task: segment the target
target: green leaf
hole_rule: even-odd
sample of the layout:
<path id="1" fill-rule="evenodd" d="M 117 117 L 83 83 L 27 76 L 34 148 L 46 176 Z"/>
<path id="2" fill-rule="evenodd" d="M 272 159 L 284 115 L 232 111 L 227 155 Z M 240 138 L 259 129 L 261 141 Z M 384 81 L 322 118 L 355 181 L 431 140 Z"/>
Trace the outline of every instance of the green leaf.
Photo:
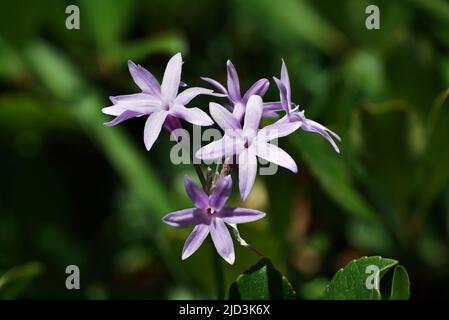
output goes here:
<path id="1" fill-rule="evenodd" d="M 276 300 L 295 299 L 296 294 L 290 283 L 288 281 L 278 270 L 276 270 L 269 259 L 263 258 L 256 264 L 239 276 L 235 282 L 231 285 L 229 293 L 229 299 L 236 300 Z"/>
<path id="2" fill-rule="evenodd" d="M 374 286 L 372 289 L 368 287 L 376 282 L 374 280 L 376 272 L 375 269 L 378 269 L 378 284 L 387 270 L 397 265 L 398 261 L 391 259 L 383 258 L 379 256 L 374 256 L 370 257 L 365 257 L 351 261 L 350 263 L 336 273 L 326 290 L 325 299 L 334 300 L 378 300 L 382 299 L 379 286 Z"/>
<path id="3" fill-rule="evenodd" d="M 390 300 L 408 300 L 410 297 L 410 284 L 408 274 L 406 270 L 403 266 L 400 265 L 395 268 L 392 282 Z"/>

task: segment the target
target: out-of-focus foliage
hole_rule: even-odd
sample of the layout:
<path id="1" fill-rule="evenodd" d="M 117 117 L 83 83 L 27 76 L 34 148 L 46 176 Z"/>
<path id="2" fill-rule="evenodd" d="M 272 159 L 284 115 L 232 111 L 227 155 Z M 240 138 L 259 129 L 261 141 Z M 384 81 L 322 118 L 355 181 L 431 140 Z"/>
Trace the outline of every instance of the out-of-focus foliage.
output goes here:
<path id="1" fill-rule="evenodd" d="M 207 86 L 198 78 L 204 74 L 225 82 L 225 60 L 230 57 L 239 72 L 243 89 L 261 77 L 278 76 L 283 57 L 290 71 L 293 100 L 304 108 L 307 115 L 342 135 L 341 152 L 338 156 L 320 136 L 299 131 L 279 144 L 295 156 L 300 168 L 297 176 L 280 168 L 275 176 L 258 177 L 255 188 L 245 205 L 268 212 L 266 220 L 241 226 L 240 233 L 269 258 L 291 282 L 299 298 L 321 298 L 326 286 L 337 270 L 356 257 L 376 254 L 396 259 L 408 269 L 414 297 L 449 297 L 449 184 L 449 103 L 447 97 L 449 85 L 449 3 L 443 0 L 375 1 L 380 9 L 380 30 L 365 29 L 367 1 L 253 0 L 201 1 L 125 0 L 47 1 L 0 1 L 0 276 L 36 260 L 31 272 L 23 272 L 23 284 L 10 295 L 0 287 L 2 297 L 43 298 L 207 298 L 215 296 L 213 268 L 214 251 L 209 242 L 185 262 L 179 259 L 183 243 L 190 230 L 168 228 L 159 220 L 165 213 L 190 205 L 181 185 L 184 174 L 195 175 L 190 166 L 170 164 L 170 137 L 164 132 L 150 153 L 145 152 L 142 139 L 143 119 L 134 119 L 110 129 L 102 125 L 108 118 L 99 111 L 109 103 L 107 96 L 137 91 L 127 70 L 128 58 L 145 66 L 159 78 L 170 55 L 181 50 L 185 61 L 183 79 L 190 86 Z M 223 265 L 226 287 L 260 258 L 236 244 L 236 265 Z M 81 290 L 65 290 L 65 266 L 77 264 L 81 271 Z M 80 5 L 81 30 L 65 29 L 65 7 L 70 4 Z M 273 82 L 265 98 L 272 101 L 279 98 Z M 208 99 L 200 96 L 191 104 L 206 109 Z M 232 204 L 241 205 L 235 193 Z M 5 288 L 21 280 L 16 277 Z"/>

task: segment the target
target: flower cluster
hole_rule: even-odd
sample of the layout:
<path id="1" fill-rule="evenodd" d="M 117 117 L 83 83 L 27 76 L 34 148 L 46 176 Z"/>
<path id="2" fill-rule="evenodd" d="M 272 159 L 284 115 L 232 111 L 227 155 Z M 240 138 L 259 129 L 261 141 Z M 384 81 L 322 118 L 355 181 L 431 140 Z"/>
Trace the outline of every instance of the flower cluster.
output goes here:
<path id="1" fill-rule="evenodd" d="M 279 91 L 280 101 L 272 102 L 264 102 L 262 98 L 270 87 L 267 78 L 256 81 L 242 96 L 237 72 L 231 61 L 227 61 L 227 88 L 214 79 L 203 77 L 202 79 L 219 91 L 198 87 L 192 87 L 179 92 L 179 88 L 187 86 L 181 81 L 182 61 L 180 52 L 172 57 L 168 63 L 161 83 L 146 69 L 129 61 L 128 66 L 134 81 L 141 91 L 140 93 L 110 97 L 112 105 L 101 109 L 106 114 L 116 117 L 105 125 L 113 126 L 134 117 L 148 116 L 144 128 L 144 143 L 148 152 L 155 142 L 163 126 L 169 133 L 182 127 L 182 120 L 198 126 L 209 126 L 215 123 L 225 132 L 223 138 L 215 141 L 199 149 L 195 154 L 198 159 L 209 160 L 224 160 L 223 171 L 205 180 L 199 168 L 199 176 L 203 184 L 202 188 L 198 187 L 189 177 L 185 176 L 185 188 L 195 207 L 170 213 L 163 218 L 164 223 L 177 227 L 196 225 L 185 243 L 181 259 L 186 259 L 198 249 L 209 233 L 218 252 L 228 263 L 233 264 L 235 257 L 232 239 L 226 226 L 255 221 L 264 217 L 265 213 L 256 210 L 241 208 L 230 208 L 225 206 L 232 189 L 232 180 L 229 172 L 230 165 L 235 159 L 238 165 L 238 177 L 241 199 L 245 200 L 251 192 L 257 173 L 258 157 L 297 173 L 297 165 L 288 153 L 270 142 L 275 139 L 289 135 L 300 128 L 306 131 L 320 133 L 338 153 L 339 149 L 334 140 L 340 140 L 339 136 L 319 123 L 306 118 L 303 111 L 291 101 L 291 90 L 288 72 L 283 60 L 280 79 L 273 77 Z M 226 107 L 214 102 L 210 102 L 209 109 L 210 116 L 199 108 L 186 107 L 197 95 L 207 95 L 227 99 Z M 278 118 L 280 113 L 284 114 L 280 119 L 260 129 L 260 122 L 263 117 Z"/>

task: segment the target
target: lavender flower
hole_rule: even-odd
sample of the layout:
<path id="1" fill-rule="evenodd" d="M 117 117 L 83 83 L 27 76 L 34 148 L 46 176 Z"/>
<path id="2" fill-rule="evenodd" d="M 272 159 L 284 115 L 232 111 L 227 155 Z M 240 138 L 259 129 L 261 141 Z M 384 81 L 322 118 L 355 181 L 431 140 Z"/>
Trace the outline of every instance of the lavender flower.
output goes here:
<path id="1" fill-rule="evenodd" d="M 330 137 L 332 136 L 339 141 L 342 139 L 335 133 L 324 126 L 316 122 L 305 117 L 304 110 L 299 112 L 299 106 L 291 102 L 291 89 L 289 77 L 287 67 L 282 59 L 281 75 L 281 79 L 273 77 L 279 89 L 280 93 L 280 106 L 285 110 L 287 114 L 279 121 L 292 122 L 297 122 L 301 123 L 301 128 L 305 131 L 318 133 L 324 137 L 333 147 L 338 154 L 340 151 L 334 140 Z"/>
<path id="2" fill-rule="evenodd" d="M 261 96 L 253 95 L 248 99 L 244 121 L 243 130 L 238 119 L 225 108 L 218 104 L 214 103 L 210 103 L 210 114 L 215 121 L 225 132 L 224 137 L 203 147 L 196 152 L 196 157 L 205 160 L 214 160 L 229 157 L 235 155 L 238 161 L 239 175 L 239 188 L 242 200 L 246 199 L 250 192 L 254 183 L 257 171 L 257 156 L 278 165 L 286 168 L 296 173 L 297 169 L 296 163 L 285 151 L 269 142 L 274 139 L 288 135 L 297 129 L 302 125 L 298 122 L 277 122 L 260 130 L 258 130 L 263 111 L 263 102 Z"/>
<path id="3" fill-rule="evenodd" d="M 131 61 L 128 62 L 129 69 L 134 81 L 142 91 L 141 93 L 109 97 L 113 105 L 102 109 L 102 113 L 115 116 L 117 117 L 105 125 L 112 126 L 131 118 L 149 115 L 145 124 L 144 133 L 144 142 L 147 150 L 149 151 L 157 138 L 163 125 L 170 132 L 177 128 L 181 128 L 180 118 L 193 124 L 201 126 L 208 126 L 214 123 L 207 114 L 198 108 L 186 108 L 185 105 L 198 95 L 203 94 L 213 95 L 213 91 L 208 89 L 196 87 L 189 88 L 178 94 L 178 88 L 184 84 L 181 82 L 182 60 L 181 53 L 177 53 L 168 62 L 163 78 L 162 84 L 147 70 L 140 65 L 136 65 Z"/>
<path id="4" fill-rule="evenodd" d="M 163 218 L 164 222 L 175 227 L 195 226 L 185 243 L 182 254 L 182 260 L 186 259 L 194 253 L 201 245 L 209 233 L 210 233 L 217 252 L 230 264 L 234 264 L 235 256 L 233 242 L 225 223 L 237 224 L 255 221 L 264 217 L 265 213 L 256 210 L 243 208 L 230 208 L 225 206 L 232 189 L 232 180 L 229 175 L 222 178 L 217 184 L 210 197 L 200 188 L 186 175 L 184 181 L 186 191 L 196 208 L 185 209 L 170 213 Z"/>
<path id="5" fill-rule="evenodd" d="M 249 99 L 253 95 L 258 95 L 262 97 L 268 89 L 269 85 L 269 81 L 264 78 L 258 80 L 250 87 L 242 97 L 241 95 L 239 79 L 236 69 L 229 59 L 227 62 L 227 89 L 216 80 L 206 77 L 202 77 L 202 79 L 215 87 L 220 92 L 221 92 L 227 96 L 232 105 L 232 110 L 234 115 L 239 121 L 243 120 L 245 113 L 246 105 Z M 264 116 L 269 117 L 276 117 L 277 115 L 273 109 L 278 106 L 273 104 L 264 105 Z"/>

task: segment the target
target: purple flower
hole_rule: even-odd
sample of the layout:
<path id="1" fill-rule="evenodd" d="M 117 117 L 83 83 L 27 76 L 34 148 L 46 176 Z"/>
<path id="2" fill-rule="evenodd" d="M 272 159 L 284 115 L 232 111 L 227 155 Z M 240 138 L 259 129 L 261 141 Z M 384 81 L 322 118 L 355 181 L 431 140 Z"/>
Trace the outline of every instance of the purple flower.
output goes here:
<path id="1" fill-rule="evenodd" d="M 242 128 L 238 119 L 225 108 L 218 104 L 214 103 L 210 103 L 210 114 L 215 121 L 225 132 L 224 137 L 203 147 L 196 152 L 196 157 L 205 160 L 213 160 L 230 157 L 234 155 L 237 157 L 239 172 L 239 188 L 242 200 L 245 200 L 249 194 L 254 183 L 257 171 L 257 156 L 278 165 L 286 168 L 296 173 L 297 169 L 296 163 L 285 151 L 269 142 L 274 139 L 288 135 L 300 127 L 300 122 L 276 122 L 260 130 L 258 130 L 263 111 L 263 102 L 261 96 L 253 95 L 248 99 L 243 128 Z"/>
<path id="2" fill-rule="evenodd" d="M 201 245 L 210 232 L 214 244 L 217 251 L 228 263 L 234 264 L 235 258 L 233 242 L 225 223 L 232 224 L 237 224 L 255 221 L 264 217 L 265 213 L 256 210 L 243 208 L 230 208 L 225 206 L 232 189 L 232 180 L 229 175 L 222 178 L 217 184 L 210 197 L 200 188 L 186 175 L 184 181 L 186 191 L 196 208 L 185 209 L 170 213 L 163 218 L 164 222 L 175 227 L 195 226 L 185 243 L 182 254 L 183 260 L 192 255 Z"/>
<path id="3" fill-rule="evenodd" d="M 141 93 L 109 97 L 113 105 L 102 109 L 102 113 L 115 116 L 117 117 L 105 125 L 112 126 L 131 118 L 149 115 L 145 124 L 144 133 L 144 142 L 147 150 L 150 150 L 158 136 L 163 126 L 170 132 L 181 127 L 180 118 L 193 124 L 201 126 L 208 126 L 214 123 L 207 114 L 198 108 L 186 108 L 185 105 L 198 95 L 203 94 L 213 95 L 213 91 L 208 89 L 196 87 L 189 88 L 178 94 L 178 88 L 184 84 L 181 82 L 182 60 L 181 53 L 178 53 L 169 60 L 163 77 L 162 84 L 147 70 L 140 65 L 136 65 L 131 61 L 128 62 L 129 69 L 134 81 L 142 91 Z"/>
<path id="4" fill-rule="evenodd" d="M 324 137 L 333 147 L 335 151 L 339 153 L 340 151 L 334 140 L 330 137 L 332 136 L 339 141 L 342 139 L 335 133 L 324 126 L 316 122 L 305 117 L 304 110 L 299 112 L 299 106 L 291 102 L 291 89 L 289 77 L 287 67 L 282 59 L 281 75 L 281 79 L 273 77 L 279 89 L 280 95 L 280 107 L 285 110 L 287 114 L 279 121 L 288 122 L 297 122 L 301 123 L 301 128 L 305 131 L 318 133 Z"/>
<path id="5" fill-rule="evenodd" d="M 227 89 L 216 80 L 206 77 L 202 77 L 202 79 L 215 87 L 220 92 L 226 95 L 231 103 L 234 116 L 241 122 L 244 118 L 246 106 L 249 99 L 252 95 L 257 95 L 262 97 L 267 92 L 269 85 L 269 81 L 264 78 L 258 80 L 250 87 L 242 97 L 241 95 L 239 79 L 236 69 L 229 59 L 227 62 Z M 264 116 L 269 117 L 276 117 L 277 115 L 273 109 L 278 105 L 268 104 L 264 106 Z"/>

